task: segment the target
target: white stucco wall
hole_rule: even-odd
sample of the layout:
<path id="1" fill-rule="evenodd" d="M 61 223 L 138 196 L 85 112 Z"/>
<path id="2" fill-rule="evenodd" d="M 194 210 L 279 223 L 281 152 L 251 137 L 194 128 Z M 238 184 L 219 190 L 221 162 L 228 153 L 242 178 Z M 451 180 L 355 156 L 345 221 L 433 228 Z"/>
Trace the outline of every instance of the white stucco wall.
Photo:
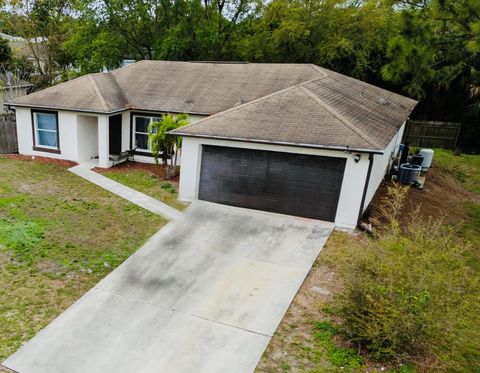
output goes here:
<path id="1" fill-rule="evenodd" d="M 122 136 L 121 147 L 122 151 L 130 150 L 130 111 L 127 111 L 122 113 Z"/>
<path id="2" fill-rule="evenodd" d="M 77 120 L 77 136 L 79 145 L 78 146 L 78 156 L 77 158 L 78 162 L 82 162 L 87 161 L 99 155 L 98 146 L 98 123 L 97 116 L 78 115 Z"/>
<path id="3" fill-rule="evenodd" d="M 60 154 L 35 150 L 33 150 L 32 125 L 31 118 L 31 109 L 26 108 L 16 107 L 16 113 L 19 153 L 26 155 L 42 156 L 79 162 L 87 161 L 94 157 L 99 155 L 98 119 L 99 115 L 79 112 L 62 111 L 58 111 L 59 142 L 60 146 Z M 131 113 L 129 110 L 122 113 L 122 151 L 130 149 L 131 137 L 132 136 L 130 127 Z M 153 157 L 147 156 L 136 155 L 135 160 L 139 162 L 153 163 Z M 190 123 L 196 123 L 205 116 L 195 115 L 190 115 Z"/>
<path id="4" fill-rule="evenodd" d="M 388 169 L 390 162 L 393 158 L 391 157 L 396 155 L 398 151 L 398 145 L 401 143 L 405 127 L 405 123 L 393 138 L 389 144 L 385 149 L 383 155 L 374 155 L 373 164 L 368 187 L 365 201 L 364 206 L 364 210 L 367 208 L 381 183 Z"/>
<path id="5" fill-rule="evenodd" d="M 368 155 L 363 153 L 358 163 L 355 163 L 354 158 L 355 154 L 351 154 L 340 151 L 333 151 L 327 150 L 273 145 L 210 139 L 190 138 L 184 137 L 183 141 L 182 154 L 182 162 L 180 178 L 179 195 L 179 199 L 183 201 L 192 201 L 198 198 L 202 145 L 212 145 L 282 152 L 345 158 L 346 160 L 345 172 L 340 195 L 335 221 L 336 226 L 341 228 L 354 229 L 356 226 L 365 184 L 367 172 L 369 164 Z"/>
<path id="6" fill-rule="evenodd" d="M 16 114 L 17 130 L 19 154 L 41 156 L 74 161 L 78 161 L 77 120 L 77 112 L 58 111 L 59 142 L 60 148 L 60 154 L 33 150 L 33 140 L 32 125 L 31 110 L 28 108 L 22 108 L 16 107 Z"/>

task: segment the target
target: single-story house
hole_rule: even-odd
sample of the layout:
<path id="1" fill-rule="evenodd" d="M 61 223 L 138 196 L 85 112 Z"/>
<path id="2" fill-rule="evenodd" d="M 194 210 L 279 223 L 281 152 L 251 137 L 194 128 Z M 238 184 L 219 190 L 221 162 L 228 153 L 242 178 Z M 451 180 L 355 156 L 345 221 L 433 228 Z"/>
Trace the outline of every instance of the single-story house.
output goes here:
<path id="1" fill-rule="evenodd" d="M 20 154 L 41 155 L 81 162 L 98 157 L 99 167 L 109 167 L 109 155 L 136 147 L 136 161 L 151 162 L 147 131 L 148 124 L 165 113 L 189 113 L 191 125 L 172 131 L 171 136 L 183 136 L 179 198 L 184 201 L 199 199 L 220 203 L 331 221 L 339 227 L 355 228 L 359 218 L 372 199 L 402 138 L 405 122 L 417 101 L 311 64 L 266 64 L 142 61 L 110 72 L 84 76 L 12 101 L 8 105 L 16 110 Z"/>

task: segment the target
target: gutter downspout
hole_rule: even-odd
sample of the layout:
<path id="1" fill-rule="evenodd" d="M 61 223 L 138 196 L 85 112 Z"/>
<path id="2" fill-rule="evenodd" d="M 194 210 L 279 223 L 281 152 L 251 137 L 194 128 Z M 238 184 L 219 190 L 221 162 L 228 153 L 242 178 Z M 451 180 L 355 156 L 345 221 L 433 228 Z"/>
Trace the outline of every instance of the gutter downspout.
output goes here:
<path id="1" fill-rule="evenodd" d="M 369 165 L 365 182 L 363 194 L 361 203 L 358 217 L 357 222 L 357 227 L 360 222 L 360 220 L 363 214 L 364 206 L 368 189 L 368 185 L 370 180 L 372 168 L 373 168 L 374 155 L 370 153 L 369 156 Z"/>

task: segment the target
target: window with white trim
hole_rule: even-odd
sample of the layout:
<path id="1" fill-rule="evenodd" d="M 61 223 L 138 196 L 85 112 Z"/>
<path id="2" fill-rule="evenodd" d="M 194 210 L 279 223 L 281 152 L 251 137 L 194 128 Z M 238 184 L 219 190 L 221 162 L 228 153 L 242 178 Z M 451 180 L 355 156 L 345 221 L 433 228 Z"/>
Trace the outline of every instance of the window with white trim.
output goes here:
<path id="1" fill-rule="evenodd" d="M 150 151 L 151 147 L 148 137 L 148 126 L 153 122 L 158 122 L 162 120 L 162 117 L 139 115 L 133 115 L 133 141 L 136 148 L 140 151 Z"/>
<path id="2" fill-rule="evenodd" d="M 35 142 L 35 146 L 43 148 L 52 149 L 59 149 L 58 138 L 58 126 L 57 115 L 56 113 L 38 112 L 33 112 Z"/>

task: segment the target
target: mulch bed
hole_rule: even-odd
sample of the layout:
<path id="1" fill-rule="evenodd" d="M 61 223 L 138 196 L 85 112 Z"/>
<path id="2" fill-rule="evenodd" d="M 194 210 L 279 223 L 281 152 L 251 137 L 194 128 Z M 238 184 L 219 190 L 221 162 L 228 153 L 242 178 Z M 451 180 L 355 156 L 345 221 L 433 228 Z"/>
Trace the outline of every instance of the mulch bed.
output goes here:
<path id="1" fill-rule="evenodd" d="M 77 165 L 78 164 L 72 161 L 51 158 L 47 157 L 39 156 L 31 156 L 16 154 L 5 154 L 4 157 L 11 159 L 18 160 L 35 162 L 47 164 L 51 164 L 62 167 L 67 168 L 69 168 Z"/>
<path id="2" fill-rule="evenodd" d="M 166 179 L 166 167 L 162 165 L 151 164 L 147 163 L 133 162 L 128 161 L 115 166 L 110 168 L 94 168 L 93 171 L 103 174 L 119 172 L 128 172 L 132 171 L 141 170 L 145 171 L 152 175 L 156 176 L 162 179 Z M 170 181 L 176 181 L 180 180 L 178 175 Z"/>

